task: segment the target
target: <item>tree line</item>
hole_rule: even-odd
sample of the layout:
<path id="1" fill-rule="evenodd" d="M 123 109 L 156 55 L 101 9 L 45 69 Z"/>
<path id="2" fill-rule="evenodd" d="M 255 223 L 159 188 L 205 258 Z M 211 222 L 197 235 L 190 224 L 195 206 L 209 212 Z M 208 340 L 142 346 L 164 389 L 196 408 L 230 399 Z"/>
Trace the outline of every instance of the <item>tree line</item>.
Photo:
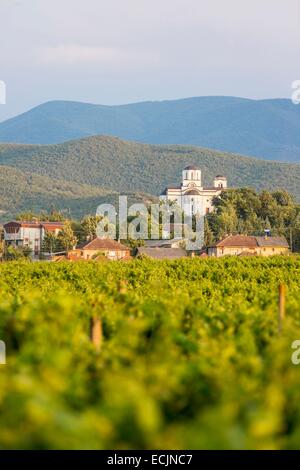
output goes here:
<path id="1" fill-rule="evenodd" d="M 300 206 L 286 190 L 278 190 L 274 192 L 266 191 L 258 192 L 250 188 L 240 188 L 238 189 L 228 189 L 213 199 L 214 211 L 206 215 L 204 226 L 204 248 L 209 246 L 228 235 L 232 234 L 255 235 L 263 235 L 267 230 L 273 236 L 285 236 L 289 242 L 293 251 L 300 251 Z M 38 221 L 36 222 L 46 221 L 50 222 L 63 221 L 65 226 L 57 235 L 51 232 L 47 232 L 43 242 L 42 251 L 46 253 L 54 253 L 63 252 L 71 249 L 78 244 L 96 237 L 97 225 L 101 219 L 98 215 L 86 215 L 81 221 L 69 220 L 63 212 L 54 210 L 37 213 L 29 211 L 21 213 L 17 216 L 17 220 Z M 31 250 L 27 247 L 10 247 L 5 250 L 3 243 L 0 247 L 7 259 L 13 259 L 30 256 Z M 143 240 L 133 240 L 129 238 L 124 243 L 133 249 L 143 244 Z M 150 235 L 151 220 L 149 215 L 148 222 Z M 159 233 L 162 234 L 162 227 L 160 223 Z M 128 222 L 133 219 L 129 216 Z"/>
<path id="2" fill-rule="evenodd" d="M 207 215 L 205 222 L 205 245 L 208 246 L 229 234 L 262 235 L 267 230 L 274 236 L 285 236 L 289 242 L 293 251 L 300 251 L 300 206 L 288 192 L 284 190 L 278 190 L 274 192 L 264 191 L 259 193 L 253 189 L 247 188 L 242 188 L 238 189 L 229 189 L 223 192 L 213 200 L 214 211 Z"/>

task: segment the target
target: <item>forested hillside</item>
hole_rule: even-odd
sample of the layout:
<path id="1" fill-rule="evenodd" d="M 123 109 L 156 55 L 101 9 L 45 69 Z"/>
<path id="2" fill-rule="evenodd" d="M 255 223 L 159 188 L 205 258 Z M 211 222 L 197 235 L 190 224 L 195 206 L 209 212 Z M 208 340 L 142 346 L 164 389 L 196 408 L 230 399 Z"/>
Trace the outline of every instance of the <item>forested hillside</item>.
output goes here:
<path id="1" fill-rule="evenodd" d="M 286 189 L 300 200 L 300 165 L 263 161 L 234 154 L 218 152 L 207 149 L 189 146 L 168 146 L 148 145 L 122 141 L 117 138 L 96 136 L 62 144 L 42 146 L 38 145 L 26 145 L 4 144 L 0 145 L 0 164 L 20 169 L 20 170 L 74 183 L 85 184 L 96 186 L 117 192 L 140 191 L 155 195 L 159 194 L 167 186 L 181 184 L 182 170 L 186 165 L 193 164 L 200 166 L 203 175 L 204 185 L 212 186 L 214 175 L 223 174 L 228 177 L 229 186 L 233 187 L 250 186 L 256 189 L 267 189 L 274 190 L 280 188 Z"/>
<path id="2" fill-rule="evenodd" d="M 231 97 L 213 96 L 215 97 L 200 97 L 170 101 L 145 102 L 118 106 L 107 106 L 65 101 L 54 101 L 46 103 L 7 121 L 0 123 L 0 142 L 38 143 L 43 144 L 57 143 L 88 136 L 102 134 L 152 144 L 175 144 L 194 145 L 254 156 L 265 159 L 300 162 L 300 107 L 293 104 L 291 100 L 285 99 L 254 100 Z"/>
<path id="3" fill-rule="evenodd" d="M 102 203 L 117 203 L 118 193 L 111 190 L 106 190 L 98 186 L 94 186 L 76 183 L 71 181 L 53 178 L 35 173 L 24 172 L 12 167 L 4 166 L 0 166 L 0 220 L 4 221 L 15 216 L 19 212 L 30 209 L 34 212 L 53 209 L 62 210 L 69 216 L 75 218 L 80 218 L 85 214 L 89 213 L 94 214 L 98 205 Z M 142 193 L 129 193 L 128 196 L 131 201 L 149 200 L 149 196 Z"/>

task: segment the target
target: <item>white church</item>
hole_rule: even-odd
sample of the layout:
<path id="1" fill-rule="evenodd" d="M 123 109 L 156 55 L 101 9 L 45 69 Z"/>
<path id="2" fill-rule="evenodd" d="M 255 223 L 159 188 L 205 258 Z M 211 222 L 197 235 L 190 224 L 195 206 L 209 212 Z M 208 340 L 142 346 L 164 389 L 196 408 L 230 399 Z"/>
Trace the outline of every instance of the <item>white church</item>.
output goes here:
<path id="1" fill-rule="evenodd" d="M 219 175 L 215 177 L 213 187 L 202 187 L 201 169 L 195 166 L 187 166 L 182 173 L 182 182 L 180 187 L 167 187 L 160 197 L 160 200 L 175 202 L 179 205 L 185 214 L 189 216 L 197 215 L 204 216 L 213 210 L 212 201 L 214 197 L 219 195 L 222 191 L 222 190 L 227 188 L 227 178 Z"/>

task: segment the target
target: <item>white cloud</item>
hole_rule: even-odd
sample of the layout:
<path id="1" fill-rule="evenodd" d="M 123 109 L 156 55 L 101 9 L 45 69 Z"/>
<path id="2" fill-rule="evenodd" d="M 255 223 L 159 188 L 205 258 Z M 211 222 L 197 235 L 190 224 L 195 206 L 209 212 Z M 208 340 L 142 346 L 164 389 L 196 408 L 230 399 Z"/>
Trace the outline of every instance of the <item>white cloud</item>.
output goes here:
<path id="1" fill-rule="evenodd" d="M 107 65 L 120 65 L 120 63 L 136 63 L 138 62 L 144 64 L 150 63 L 154 65 L 158 61 L 158 57 L 154 54 L 141 52 L 128 49 L 129 48 L 124 49 L 115 47 L 99 46 L 87 46 L 76 44 L 65 44 L 56 46 L 39 48 L 37 52 L 37 57 L 40 62 L 50 65 L 69 65 L 92 64 L 96 66 L 100 64 Z"/>

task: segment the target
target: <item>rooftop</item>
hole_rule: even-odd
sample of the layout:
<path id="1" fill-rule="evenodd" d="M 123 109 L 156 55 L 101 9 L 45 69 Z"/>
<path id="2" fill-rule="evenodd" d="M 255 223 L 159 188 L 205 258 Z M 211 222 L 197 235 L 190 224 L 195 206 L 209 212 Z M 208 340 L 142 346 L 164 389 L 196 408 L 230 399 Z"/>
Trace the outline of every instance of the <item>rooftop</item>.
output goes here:
<path id="1" fill-rule="evenodd" d="M 188 166 L 183 170 L 197 170 L 195 171 L 200 170 L 200 168 L 196 166 L 192 165 Z"/>
<path id="2" fill-rule="evenodd" d="M 261 237 L 242 235 L 231 235 L 217 242 L 214 246 L 219 247 L 245 247 L 249 248 L 264 247 L 280 247 L 289 248 L 288 242 L 286 241 L 285 237 Z"/>
<path id="3" fill-rule="evenodd" d="M 145 246 L 143 247 L 150 248 L 172 248 L 172 245 L 175 244 L 179 244 L 185 241 L 183 238 L 171 238 L 169 239 L 159 239 L 155 240 L 153 239 L 149 240 L 145 240 Z"/>
<path id="4" fill-rule="evenodd" d="M 9 227 L 15 227 L 36 228 L 43 228 L 41 227 L 48 228 L 63 228 L 65 224 L 64 222 L 59 221 L 55 222 L 41 221 L 12 221 L 3 225 L 4 228 Z"/>
<path id="5" fill-rule="evenodd" d="M 221 240 L 215 244 L 215 246 L 220 247 L 246 247 L 253 248 L 258 246 L 258 244 L 255 237 L 253 236 L 237 235 L 233 235 L 235 236 L 229 236 Z"/>
<path id="6" fill-rule="evenodd" d="M 137 251 L 139 257 L 140 256 L 148 256 L 154 259 L 158 259 L 162 260 L 167 259 L 179 259 L 188 256 L 186 251 L 184 249 L 178 248 L 155 248 L 143 247 L 139 247 Z"/>
<path id="7" fill-rule="evenodd" d="M 77 246 L 77 248 L 84 250 L 88 250 L 99 251 L 103 250 L 124 251 L 130 251 L 130 249 L 126 246 L 120 243 L 115 240 L 109 239 L 103 239 L 98 237 L 90 241 L 87 241 Z"/>
<path id="8" fill-rule="evenodd" d="M 257 242 L 259 247 L 266 247 L 270 246 L 275 247 L 280 247 L 289 248 L 289 245 L 285 237 L 256 237 Z"/>
<path id="9" fill-rule="evenodd" d="M 183 194 L 185 195 L 189 195 L 189 196 L 193 195 L 197 196 L 200 195 L 199 191 L 198 191 L 194 189 L 190 190 L 189 190 Z"/>

